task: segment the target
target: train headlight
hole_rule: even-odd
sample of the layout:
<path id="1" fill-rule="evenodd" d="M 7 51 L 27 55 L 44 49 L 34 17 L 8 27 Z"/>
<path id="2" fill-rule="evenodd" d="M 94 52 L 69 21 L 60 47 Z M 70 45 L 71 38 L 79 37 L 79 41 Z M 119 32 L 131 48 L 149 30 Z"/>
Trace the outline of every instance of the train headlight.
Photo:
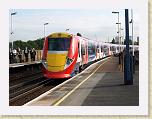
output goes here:
<path id="1" fill-rule="evenodd" d="M 48 66 L 46 59 L 42 59 L 42 63 L 45 68 L 49 67 Z"/>
<path id="2" fill-rule="evenodd" d="M 66 63 L 64 69 L 66 69 L 73 61 L 73 59 L 69 58 L 67 58 Z"/>

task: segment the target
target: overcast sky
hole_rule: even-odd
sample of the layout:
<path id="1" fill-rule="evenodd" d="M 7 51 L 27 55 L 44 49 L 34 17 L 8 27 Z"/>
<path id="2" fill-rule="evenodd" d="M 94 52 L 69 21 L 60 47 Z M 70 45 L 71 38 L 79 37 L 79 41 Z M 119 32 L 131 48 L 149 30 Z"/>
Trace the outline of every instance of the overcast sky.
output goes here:
<path id="1" fill-rule="evenodd" d="M 110 41 L 117 35 L 118 27 L 116 24 L 118 21 L 118 15 L 116 14 L 112 14 L 112 11 L 119 11 L 120 15 L 120 18 L 121 26 L 124 30 L 122 30 L 122 34 L 126 33 L 125 32 L 125 27 L 124 28 L 125 23 L 125 19 L 124 15 L 125 11 L 124 9 L 120 9 L 96 10 L 92 10 L 70 9 L 34 9 L 12 9 L 11 8 L 9 16 L 13 12 L 17 12 L 17 14 L 12 16 L 12 29 L 14 33 L 13 35 L 10 35 L 10 41 L 21 40 L 25 41 L 30 40 L 36 40 L 36 39 L 44 37 L 44 23 L 48 22 L 49 23 L 46 27 L 46 35 L 48 35 L 53 32 L 65 32 L 66 28 L 67 30 L 68 28 L 70 33 L 75 34 L 78 32 L 82 34 L 83 36 L 88 38 L 91 39 L 105 42 Z M 138 14 L 134 9 L 134 35 L 135 39 L 139 34 L 139 21 Z M 10 23 L 9 27 L 10 25 L 11 27 L 11 21 Z M 131 29 L 130 27 L 130 31 L 131 33 Z"/>

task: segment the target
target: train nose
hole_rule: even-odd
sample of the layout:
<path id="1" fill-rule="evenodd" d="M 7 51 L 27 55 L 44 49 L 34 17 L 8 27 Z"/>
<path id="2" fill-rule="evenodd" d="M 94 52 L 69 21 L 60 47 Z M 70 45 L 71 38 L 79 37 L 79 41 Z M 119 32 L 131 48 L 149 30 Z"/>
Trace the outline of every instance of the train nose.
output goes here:
<path id="1" fill-rule="evenodd" d="M 47 61 L 48 67 L 48 71 L 52 72 L 56 72 L 63 71 L 65 66 L 66 61 L 67 53 L 63 53 L 61 54 L 47 54 Z"/>

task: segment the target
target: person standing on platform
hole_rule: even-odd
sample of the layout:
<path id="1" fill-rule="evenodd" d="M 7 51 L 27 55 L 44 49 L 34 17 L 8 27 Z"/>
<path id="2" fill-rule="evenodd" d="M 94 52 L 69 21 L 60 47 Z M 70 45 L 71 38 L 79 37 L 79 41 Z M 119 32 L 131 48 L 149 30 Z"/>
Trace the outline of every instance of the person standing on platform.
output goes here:
<path id="1" fill-rule="evenodd" d="M 34 47 L 32 50 L 33 50 L 33 61 L 35 61 L 36 52 Z"/>
<path id="2" fill-rule="evenodd" d="M 22 61 L 22 50 L 18 47 L 17 51 L 18 53 L 19 62 L 21 63 Z"/>
<path id="3" fill-rule="evenodd" d="M 35 61 L 35 58 L 36 52 L 34 48 L 32 48 L 30 52 L 31 57 L 31 61 Z"/>
<path id="4" fill-rule="evenodd" d="M 28 62 L 28 56 L 29 52 L 27 46 L 24 51 L 25 59 L 26 62 Z"/>
<path id="5" fill-rule="evenodd" d="M 13 56 L 14 58 L 12 50 L 10 47 L 9 54 L 9 63 L 12 64 L 13 62 Z"/>
<path id="6" fill-rule="evenodd" d="M 33 50 L 31 48 L 30 52 L 30 56 L 32 62 L 33 60 Z"/>
<path id="7" fill-rule="evenodd" d="M 13 63 L 17 63 L 16 54 L 17 56 L 17 50 L 15 49 L 13 49 Z"/>

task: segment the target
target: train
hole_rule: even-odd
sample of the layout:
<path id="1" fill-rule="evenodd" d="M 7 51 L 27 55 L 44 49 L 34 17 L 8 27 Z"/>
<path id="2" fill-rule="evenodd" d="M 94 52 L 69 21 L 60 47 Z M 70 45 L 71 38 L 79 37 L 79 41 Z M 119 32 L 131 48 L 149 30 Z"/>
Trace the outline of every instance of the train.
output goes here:
<path id="1" fill-rule="evenodd" d="M 60 32 L 56 33 L 53 33 L 47 36 L 45 39 L 43 47 L 42 62 L 42 70 L 45 78 L 58 79 L 68 78 L 72 77 L 80 72 L 84 67 L 85 66 L 90 63 L 104 58 L 112 55 L 116 55 L 119 54 L 119 49 L 120 47 L 122 51 L 125 47 L 124 45 L 113 44 L 109 43 L 105 43 L 88 39 L 88 38 L 83 37 L 79 34 L 76 35 L 65 32 Z M 138 49 L 138 47 L 135 47 L 135 49 Z"/>

